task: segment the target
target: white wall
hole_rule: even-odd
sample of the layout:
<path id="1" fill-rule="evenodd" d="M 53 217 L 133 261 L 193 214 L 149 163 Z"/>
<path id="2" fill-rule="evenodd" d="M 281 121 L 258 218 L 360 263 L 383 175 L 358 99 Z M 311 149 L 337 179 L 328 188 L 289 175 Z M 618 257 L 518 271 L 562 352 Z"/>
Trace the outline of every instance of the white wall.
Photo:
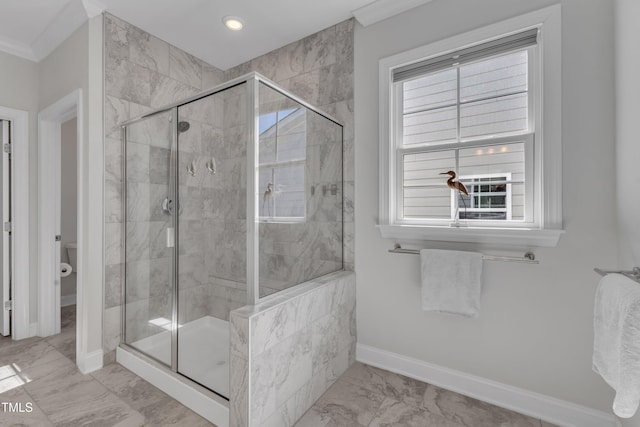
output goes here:
<path id="1" fill-rule="evenodd" d="M 72 242 L 77 242 L 77 119 L 74 118 L 62 124 L 61 129 L 61 226 L 60 232 L 62 237 L 61 246 L 61 262 L 69 262 L 65 244 Z M 69 276 L 61 279 L 61 296 L 76 295 L 76 274 L 74 265 L 74 272 Z"/>
<path id="2" fill-rule="evenodd" d="M 29 141 L 27 141 L 29 153 L 29 167 L 30 171 L 37 169 L 37 124 L 38 102 L 38 68 L 36 63 L 4 53 L 0 51 L 0 105 L 11 108 L 29 111 Z M 30 236 L 29 242 L 31 254 L 34 254 L 37 243 L 37 236 L 32 230 L 37 221 L 37 211 L 33 210 L 34 203 L 37 203 L 37 185 L 32 175 L 29 182 L 29 194 L 30 212 L 29 216 Z M 31 257 L 29 261 L 31 274 L 29 286 L 30 304 L 30 323 L 37 322 L 37 274 L 32 273 L 37 269 L 37 257 Z M 23 286 L 24 284 L 18 283 L 14 286 Z M 14 141 L 19 144 L 24 142 Z"/>
<path id="3" fill-rule="evenodd" d="M 628 269 L 634 266 L 640 266 L 640 225 L 638 221 L 638 213 L 640 205 L 637 189 L 640 184 L 640 169 L 637 164 L 640 159 L 640 145 L 638 141 L 637 123 L 640 112 L 637 95 L 640 91 L 640 82 L 637 77 L 640 73 L 640 57 L 637 53 L 637 42 L 640 38 L 640 3 L 636 0 L 615 0 L 615 37 L 616 47 L 615 51 L 616 105 L 616 151 L 619 241 L 619 268 Z M 640 427 L 640 413 L 632 418 L 623 422 L 624 427 Z"/>
<path id="4" fill-rule="evenodd" d="M 102 348 L 102 266 L 94 263 L 102 258 L 102 229 L 101 204 L 94 202 L 102 199 L 102 185 L 96 186 L 95 181 L 102 183 L 101 159 L 99 168 L 95 166 L 95 156 L 102 158 L 102 138 L 95 139 L 94 134 L 102 135 L 102 90 L 97 90 L 90 86 L 90 80 L 98 78 L 102 82 L 102 70 L 91 68 L 89 60 L 92 54 L 102 55 L 102 17 L 98 16 L 85 23 L 47 57 L 39 63 L 39 105 L 41 110 L 49 106 L 79 88 L 82 88 L 84 121 L 82 136 L 83 144 L 82 162 L 85 166 L 84 176 L 77 176 L 84 184 L 84 203 L 82 207 L 85 220 L 83 230 L 85 247 L 83 264 L 77 268 L 84 272 L 83 295 L 83 313 L 78 313 L 84 321 L 84 347 L 81 352 L 86 355 Z M 31 208 L 35 210 L 37 205 L 37 199 Z M 37 235 L 37 227 L 34 227 L 32 232 Z M 95 190 L 89 189 L 90 184 L 94 186 Z M 35 175 L 32 182 L 38 182 Z"/>
<path id="5" fill-rule="evenodd" d="M 534 248 L 540 265 L 484 262 L 482 306 L 479 319 L 471 320 L 423 312 L 420 308 L 419 260 L 416 256 L 387 253 L 394 241 L 381 238 L 376 228 L 378 203 L 378 59 L 556 3 L 544 0 L 435 0 L 430 3 L 366 28 L 357 26 L 355 42 L 356 188 L 356 229 L 358 342 L 364 344 L 609 412 L 613 394 L 609 387 L 591 370 L 593 301 L 598 278 L 592 270 L 595 266 L 611 267 L 616 265 L 616 228 L 614 179 L 613 10 L 610 0 L 562 0 L 563 190 L 564 234 L 557 248 Z M 422 247 L 491 251 L 478 245 L 413 242 Z"/>

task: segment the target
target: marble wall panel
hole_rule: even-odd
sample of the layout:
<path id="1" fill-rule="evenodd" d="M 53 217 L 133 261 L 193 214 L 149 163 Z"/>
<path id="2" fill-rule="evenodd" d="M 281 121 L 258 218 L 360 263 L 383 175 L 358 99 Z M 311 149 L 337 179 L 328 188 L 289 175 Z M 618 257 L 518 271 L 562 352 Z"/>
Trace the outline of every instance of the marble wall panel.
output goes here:
<path id="1" fill-rule="evenodd" d="M 268 301 L 254 306 L 248 306 L 232 311 L 230 319 L 231 361 L 232 372 L 230 388 L 230 425 L 234 427 L 273 426 L 288 427 L 293 425 L 353 362 L 352 354 L 355 347 L 355 275 L 351 272 L 337 272 L 284 291 Z"/>
<path id="2" fill-rule="evenodd" d="M 190 86 L 202 89 L 202 73 L 203 63 L 198 59 L 176 47 L 170 46 L 169 53 L 169 75 L 171 78 Z"/>
<path id="3" fill-rule="evenodd" d="M 226 71 L 225 76 L 230 79 L 251 71 L 257 71 L 314 105 L 334 116 L 344 125 L 344 139 L 341 153 L 338 144 L 332 145 L 342 139 L 342 135 L 327 120 L 316 114 L 307 113 L 307 160 L 305 182 L 307 196 L 306 221 L 307 232 L 297 234 L 297 238 L 291 238 L 292 233 L 283 231 L 281 224 L 260 223 L 260 279 L 262 288 L 283 289 L 332 271 L 342 269 L 343 264 L 335 261 L 344 252 L 344 266 L 348 269 L 353 269 L 353 234 L 344 240 L 334 232 L 343 218 L 342 207 L 348 207 L 349 212 L 345 217 L 345 231 L 353 230 L 353 181 L 354 177 L 353 112 L 353 20 L 348 20 L 315 34 Z M 278 97 L 268 90 L 260 89 L 262 110 L 278 108 Z M 318 230 L 314 226 L 316 222 L 328 225 L 328 229 L 317 238 Z M 291 229 L 299 229 L 298 224 L 288 224 Z M 267 289 L 261 289 L 260 294 L 268 294 Z M 320 244 L 323 237 L 331 240 Z M 341 243 L 335 244 L 335 236 Z M 329 225 L 332 221 L 336 226 Z"/>
<path id="4" fill-rule="evenodd" d="M 128 47 L 129 59 L 130 61 L 148 69 L 165 75 L 169 73 L 169 52 L 170 48 L 169 44 L 140 29 L 133 27 L 129 27 L 126 32 L 126 44 Z"/>
<path id="5" fill-rule="evenodd" d="M 112 354 L 121 339 L 121 312 L 123 305 L 121 265 L 122 245 L 122 167 L 123 151 L 119 124 L 148 112 L 153 109 L 184 98 L 223 81 L 223 72 L 110 14 L 105 14 L 104 34 L 105 62 L 105 98 L 104 113 L 105 135 L 105 320 L 103 334 L 103 348 L 106 354 L 105 363 L 113 360 Z M 166 248 L 166 228 L 170 218 L 162 209 L 162 201 L 169 193 L 169 159 L 173 130 L 168 114 L 160 114 L 128 128 L 127 165 L 128 184 L 127 229 L 128 236 L 127 259 L 131 264 L 127 270 L 130 282 L 127 292 L 128 341 L 135 340 L 159 332 L 158 328 L 149 327 L 148 322 L 152 317 L 166 317 L 170 306 L 171 250 Z M 192 289 L 205 284 L 208 277 L 205 271 L 203 253 L 195 256 L 198 246 L 195 236 L 201 228 L 203 204 L 194 197 L 186 202 L 189 220 L 200 224 L 189 224 L 187 236 L 195 258 L 180 257 L 184 267 L 181 277 Z M 203 288 L 199 298 L 192 297 L 190 301 L 207 301 L 209 292 Z M 198 137 L 204 132 L 194 121 L 191 135 Z M 197 142 L 191 144 L 192 151 L 200 151 Z M 207 135 L 216 133 L 209 128 Z"/>

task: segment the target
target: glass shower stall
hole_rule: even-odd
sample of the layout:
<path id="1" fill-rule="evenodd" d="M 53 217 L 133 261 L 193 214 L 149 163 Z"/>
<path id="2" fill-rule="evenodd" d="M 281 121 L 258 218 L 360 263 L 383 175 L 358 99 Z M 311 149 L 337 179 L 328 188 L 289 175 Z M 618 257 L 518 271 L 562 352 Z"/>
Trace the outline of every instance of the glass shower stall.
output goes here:
<path id="1" fill-rule="evenodd" d="M 123 157 L 123 346 L 152 359 L 158 364 L 193 381 L 225 398 L 229 397 L 229 312 L 242 306 L 256 304 L 263 299 L 296 285 L 343 268 L 343 128 L 337 121 L 256 73 L 251 73 L 193 97 L 127 122 L 122 125 Z"/>

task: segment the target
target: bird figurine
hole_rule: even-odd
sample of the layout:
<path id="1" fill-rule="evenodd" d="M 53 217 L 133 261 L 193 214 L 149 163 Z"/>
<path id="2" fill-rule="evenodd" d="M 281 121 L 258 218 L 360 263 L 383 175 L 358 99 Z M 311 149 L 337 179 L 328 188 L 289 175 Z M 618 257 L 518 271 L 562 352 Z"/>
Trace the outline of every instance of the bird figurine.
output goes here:
<path id="1" fill-rule="evenodd" d="M 447 183 L 448 187 L 461 193 L 465 195 L 466 196 L 468 196 L 468 191 L 466 187 L 462 182 L 454 180 L 456 179 L 456 173 L 453 171 L 447 171 L 449 172 L 440 173 L 440 175 L 449 175 L 450 177 L 447 181 Z"/>
<path id="2" fill-rule="evenodd" d="M 461 194 L 468 196 L 469 194 L 467 189 L 465 185 L 461 182 L 456 180 L 456 173 L 453 171 L 447 171 L 449 172 L 440 173 L 440 175 L 448 175 L 451 177 L 447 181 L 448 187 L 456 191 Z M 465 198 L 460 196 L 460 199 L 466 212 L 467 207 L 466 206 Z M 456 209 L 455 219 L 456 225 L 458 221 L 459 204 Z"/>

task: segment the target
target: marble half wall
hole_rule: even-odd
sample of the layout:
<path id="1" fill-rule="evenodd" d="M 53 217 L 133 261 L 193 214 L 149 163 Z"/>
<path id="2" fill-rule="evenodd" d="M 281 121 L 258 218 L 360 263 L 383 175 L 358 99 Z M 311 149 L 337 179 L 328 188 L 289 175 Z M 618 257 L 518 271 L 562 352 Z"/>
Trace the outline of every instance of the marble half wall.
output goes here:
<path id="1" fill-rule="evenodd" d="M 230 317 L 230 426 L 235 427 L 289 427 L 295 423 L 355 360 L 356 330 L 355 272 L 342 271 L 330 274 L 278 293 L 263 303 L 253 306 L 246 306 L 232 311 Z"/>

